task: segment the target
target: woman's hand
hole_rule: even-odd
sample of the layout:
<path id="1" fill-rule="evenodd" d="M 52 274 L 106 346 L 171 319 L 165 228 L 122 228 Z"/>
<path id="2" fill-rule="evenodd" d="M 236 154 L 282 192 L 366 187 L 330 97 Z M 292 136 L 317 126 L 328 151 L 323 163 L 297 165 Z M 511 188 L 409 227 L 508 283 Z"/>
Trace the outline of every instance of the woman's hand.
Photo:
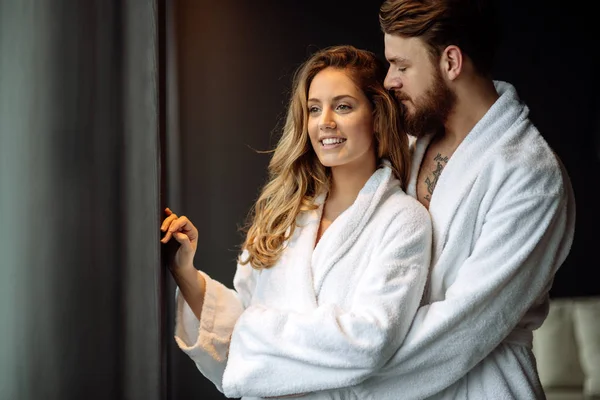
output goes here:
<path id="1" fill-rule="evenodd" d="M 166 232 L 164 236 L 161 240 L 161 243 L 166 244 L 173 238 L 179 243 L 179 247 L 176 251 L 172 263 L 168 264 L 173 273 L 183 269 L 194 268 L 193 263 L 194 256 L 197 248 L 198 230 L 187 217 L 183 216 L 179 217 L 166 207 L 165 212 L 167 216 L 162 223 L 160 228 L 162 232 Z"/>

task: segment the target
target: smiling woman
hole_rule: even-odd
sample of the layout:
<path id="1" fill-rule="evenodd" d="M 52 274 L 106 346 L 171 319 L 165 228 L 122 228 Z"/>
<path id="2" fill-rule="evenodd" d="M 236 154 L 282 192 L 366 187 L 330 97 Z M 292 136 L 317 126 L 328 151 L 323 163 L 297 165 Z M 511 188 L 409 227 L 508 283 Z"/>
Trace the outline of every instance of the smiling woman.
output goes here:
<path id="1" fill-rule="evenodd" d="M 363 170 L 370 174 L 375 169 L 376 159 L 374 148 L 374 135 L 373 112 L 371 104 L 361 89 L 354 84 L 348 72 L 340 69 L 326 68 L 317 74 L 310 85 L 308 105 L 309 112 L 308 125 L 308 131 L 313 148 L 321 163 L 328 167 L 332 167 L 332 172 L 347 169 Z"/>
<path id="2" fill-rule="evenodd" d="M 269 168 L 272 179 L 265 187 L 254 208 L 255 213 L 244 245 L 249 254 L 248 262 L 258 268 L 271 267 L 283 252 L 283 243 L 294 233 L 294 222 L 299 212 L 317 208 L 313 201 L 320 195 L 328 191 L 322 223 L 321 234 L 336 216 L 350 206 L 360 189 L 385 157 L 389 162 L 389 166 L 400 181 L 403 189 L 407 178 L 409 161 L 406 135 L 400 134 L 400 119 L 394 98 L 382 87 L 386 68 L 372 53 L 347 46 L 331 48 L 317 53 L 298 70 L 294 82 L 294 88 L 282 136 L 275 150 Z M 340 137 L 347 141 L 336 145 L 330 142 L 325 146 L 318 141 L 325 138 L 338 142 Z"/>
<path id="3" fill-rule="evenodd" d="M 372 53 L 349 46 L 338 46 L 317 52 L 300 67 L 295 77 L 285 125 L 269 166 L 270 177 L 255 205 L 231 290 L 194 267 L 193 261 L 198 245 L 198 230 L 187 217 L 175 215 L 170 209 L 161 227 L 164 233 L 163 244 L 175 239 L 180 245 L 169 268 L 179 288 L 177 298 L 176 341 L 180 348 L 194 361 L 200 372 L 228 397 L 266 397 L 302 394 L 304 399 L 323 398 L 323 391 L 336 398 L 364 398 L 368 393 L 378 398 L 383 380 L 374 376 L 396 351 L 404 339 L 422 297 L 431 254 L 431 221 L 426 209 L 415 199 L 403 193 L 408 169 L 407 138 L 401 131 L 395 100 L 382 86 L 386 68 Z"/>

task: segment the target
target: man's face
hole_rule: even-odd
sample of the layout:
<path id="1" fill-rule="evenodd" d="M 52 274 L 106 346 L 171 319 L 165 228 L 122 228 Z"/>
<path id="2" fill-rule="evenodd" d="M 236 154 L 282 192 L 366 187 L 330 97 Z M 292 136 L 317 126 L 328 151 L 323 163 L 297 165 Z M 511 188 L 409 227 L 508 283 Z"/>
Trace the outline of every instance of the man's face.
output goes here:
<path id="1" fill-rule="evenodd" d="M 456 102 L 456 97 L 444 80 L 438 64 L 433 63 L 424 43 L 420 38 L 406 38 L 396 35 L 386 34 L 384 38 L 385 48 L 385 55 L 390 65 L 384 84 L 387 89 L 391 91 L 399 101 L 403 114 L 404 127 L 408 134 L 418 137 L 437 131 L 443 127 Z"/>

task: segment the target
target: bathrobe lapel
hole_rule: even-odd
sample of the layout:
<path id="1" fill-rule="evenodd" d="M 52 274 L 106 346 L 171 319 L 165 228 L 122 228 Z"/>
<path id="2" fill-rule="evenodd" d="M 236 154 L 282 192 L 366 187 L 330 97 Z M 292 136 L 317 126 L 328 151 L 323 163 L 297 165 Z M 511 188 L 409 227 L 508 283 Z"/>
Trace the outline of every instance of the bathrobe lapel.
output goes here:
<path id="1" fill-rule="evenodd" d="M 429 211 L 432 217 L 434 242 L 432 265 L 436 263 L 445 245 L 449 229 L 453 219 L 463 200 L 467 196 L 477 179 L 477 174 L 481 169 L 481 164 L 489 161 L 485 154 L 494 152 L 495 144 L 502 142 L 509 141 L 519 134 L 528 115 L 527 107 L 520 102 L 513 87 L 502 82 L 495 82 L 496 88 L 500 95 L 498 99 L 457 148 L 445 167 L 437 182 L 429 207 Z M 416 197 L 416 185 L 420 166 L 427 148 L 433 138 L 431 134 L 417 140 L 413 152 L 411 176 L 407 190 L 408 195 Z"/>
<path id="2" fill-rule="evenodd" d="M 355 242 L 368 221 L 381 202 L 388 190 L 390 181 L 394 179 L 390 168 L 379 168 L 370 178 L 359 193 L 354 203 L 338 217 L 325 232 L 312 253 L 312 267 L 315 293 L 318 299 L 320 291 L 329 272 L 348 251 Z M 319 224 L 322 211 L 322 204 L 319 210 Z"/>
<path id="3" fill-rule="evenodd" d="M 270 270 L 272 282 L 278 282 L 282 290 L 287 289 L 279 297 L 282 308 L 292 309 L 298 312 L 314 310 L 317 306 L 317 299 L 314 289 L 313 271 L 311 266 L 314 247 L 323 209 L 325 194 L 316 197 L 315 202 L 319 207 L 314 210 L 306 211 L 299 214 L 296 220 L 299 229 L 294 230 L 294 237 L 286 243 L 288 249 L 277 267 Z M 275 287 L 270 290 L 277 290 Z M 285 283 L 282 287 L 281 283 Z"/>

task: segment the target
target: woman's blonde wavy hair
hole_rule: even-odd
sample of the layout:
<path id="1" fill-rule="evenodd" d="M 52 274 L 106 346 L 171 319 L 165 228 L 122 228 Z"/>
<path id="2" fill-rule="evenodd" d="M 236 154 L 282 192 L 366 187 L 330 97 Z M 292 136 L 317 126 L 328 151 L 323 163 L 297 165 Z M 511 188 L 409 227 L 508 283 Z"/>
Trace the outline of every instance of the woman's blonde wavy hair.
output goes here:
<path id="1" fill-rule="evenodd" d="M 408 138 L 401 128 L 400 112 L 395 99 L 383 86 L 387 67 L 371 52 L 346 45 L 330 47 L 316 52 L 298 68 L 294 76 L 292 92 L 282 133 L 268 167 L 268 180 L 251 211 L 246 238 L 242 246 L 248 256 L 238 261 L 242 264 L 250 263 L 254 269 L 264 269 L 274 266 L 282 254 L 286 242 L 293 234 L 296 227 L 296 218 L 300 212 L 316 209 L 315 198 L 329 189 L 330 170 L 320 163 L 310 143 L 307 126 L 308 116 L 307 98 L 310 85 L 316 74 L 326 68 L 343 69 L 371 102 L 373 109 L 376 153 L 379 161 L 388 159 L 392 169 L 404 189 L 408 179 L 409 169 Z"/>

